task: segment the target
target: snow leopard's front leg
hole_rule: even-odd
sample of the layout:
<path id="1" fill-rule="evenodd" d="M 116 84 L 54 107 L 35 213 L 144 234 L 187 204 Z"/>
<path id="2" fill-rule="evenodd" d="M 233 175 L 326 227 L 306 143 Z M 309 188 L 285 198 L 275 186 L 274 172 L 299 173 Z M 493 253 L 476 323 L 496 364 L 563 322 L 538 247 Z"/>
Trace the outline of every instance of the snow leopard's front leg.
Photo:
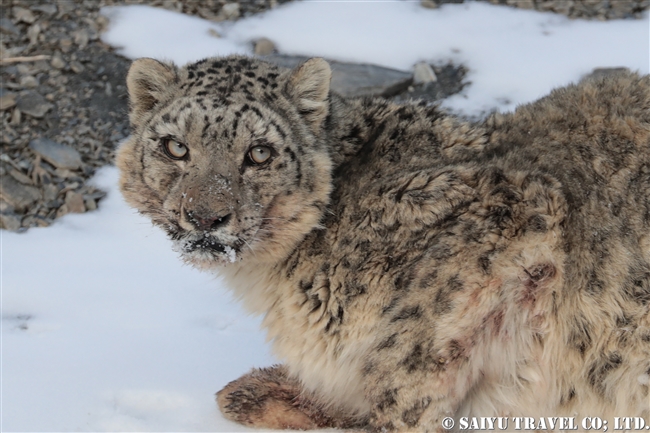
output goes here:
<path id="1" fill-rule="evenodd" d="M 454 358 L 455 354 L 441 355 L 434 355 L 431 346 L 425 343 L 408 343 L 408 350 L 391 354 L 384 353 L 372 358 L 380 363 L 369 362 L 364 372 L 367 380 L 366 394 L 371 404 L 371 410 L 369 423 L 373 431 L 382 432 L 413 432 L 440 433 L 448 431 L 445 427 L 451 427 L 444 422 L 445 418 L 453 417 L 459 405 L 476 382 L 477 376 L 470 359 Z"/>
<path id="2" fill-rule="evenodd" d="M 427 308 L 425 301 L 416 296 L 404 296 L 386 316 L 388 321 L 383 328 L 362 369 L 365 393 L 371 408 L 369 423 L 374 431 L 438 433 L 447 431 L 451 426 L 444 422 L 445 418 L 454 417 L 472 389 L 482 380 L 482 371 L 489 348 L 502 345 L 499 336 L 503 330 L 505 310 L 509 307 L 496 296 L 487 296 L 483 300 L 480 294 L 493 291 L 488 285 L 480 288 L 465 282 L 461 274 L 448 279 L 447 284 L 427 291 L 427 297 L 435 301 L 433 308 Z M 477 296 L 476 303 L 468 312 L 468 300 L 473 298 L 472 293 Z"/>
<path id="3" fill-rule="evenodd" d="M 217 393 L 217 402 L 222 413 L 229 420 L 251 427 L 269 429 L 287 429 L 306 430 L 331 427 L 336 428 L 353 429 L 362 427 L 364 422 L 339 415 L 317 403 L 308 393 L 304 392 L 298 380 L 289 377 L 286 368 L 280 364 L 269 368 L 254 369 L 249 373 L 230 383 Z"/>

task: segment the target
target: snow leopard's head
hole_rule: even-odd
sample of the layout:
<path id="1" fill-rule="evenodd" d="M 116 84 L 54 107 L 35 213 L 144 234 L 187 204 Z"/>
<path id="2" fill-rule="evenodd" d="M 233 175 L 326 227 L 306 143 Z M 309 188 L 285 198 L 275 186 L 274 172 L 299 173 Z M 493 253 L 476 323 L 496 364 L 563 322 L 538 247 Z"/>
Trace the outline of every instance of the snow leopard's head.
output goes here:
<path id="1" fill-rule="evenodd" d="M 121 171 L 120 188 L 128 203 L 168 233 L 185 261 L 202 268 L 244 260 L 277 260 L 286 256 L 307 233 L 317 227 L 329 200 L 332 164 L 323 140 L 325 123 L 329 107 L 330 66 L 323 59 L 310 59 L 292 71 L 281 69 L 258 60 L 237 56 L 206 59 L 182 68 L 148 58 L 136 60 L 130 68 L 127 79 L 130 101 L 131 136 L 118 150 L 117 164 Z"/>

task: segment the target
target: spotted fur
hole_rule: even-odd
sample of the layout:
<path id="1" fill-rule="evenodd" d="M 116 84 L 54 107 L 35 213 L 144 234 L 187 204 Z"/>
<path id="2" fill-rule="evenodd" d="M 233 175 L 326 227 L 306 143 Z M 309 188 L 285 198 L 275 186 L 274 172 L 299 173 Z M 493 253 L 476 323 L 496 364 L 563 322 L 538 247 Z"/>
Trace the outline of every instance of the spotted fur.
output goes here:
<path id="1" fill-rule="evenodd" d="M 329 91 L 330 68 L 322 59 L 311 59 L 291 72 L 244 56 L 207 59 L 182 68 L 148 59 L 136 60 L 128 74 L 133 135 L 120 149 L 121 188 L 128 202 L 171 236 L 185 261 L 203 269 L 218 269 L 250 311 L 264 316 L 263 324 L 283 367 L 252 372 L 222 389 L 217 400 L 225 417 L 251 426 L 272 428 L 359 427 L 379 431 L 442 431 L 441 420 L 448 416 L 640 416 L 650 423 L 650 77 L 627 73 L 592 79 L 553 91 L 549 96 L 504 115 L 494 114 L 482 123 L 470 124 L 424 104 L 396 105 L 381 99 L 343 99 Z M 188 158 L 174 161 L 160 148 L 170 138 L 188 148 Z M 273 156 L 263 164 L 252 164 L 247 152 L 259 145 L 270 148 Z"/>

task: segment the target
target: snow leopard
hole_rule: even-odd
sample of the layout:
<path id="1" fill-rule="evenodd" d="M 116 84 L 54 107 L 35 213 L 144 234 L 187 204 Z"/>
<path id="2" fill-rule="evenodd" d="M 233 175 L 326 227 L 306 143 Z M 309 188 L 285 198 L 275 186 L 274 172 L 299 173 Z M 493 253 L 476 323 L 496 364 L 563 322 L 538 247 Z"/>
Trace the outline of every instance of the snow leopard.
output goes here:
<path id="1" fill-rule="evenodd" d="M 583 417 L 599 417 L 613 429 L 615 417 L 637 417 L 650 426 L 650 76 L 627 71 L 578 81 L 507 113 L 493 113 L 475 122 L 452 115 L 438 106 L 416 101 L 399 104 L 377 97 L 342 98 L 330 89 L 331 68 L 325 59 L 312 58 L 293 69 L 284 69 L 255 58 L 230 56 L 205 59 L 182 67 L 148 58 L 134 60 L 127 76 L 132 134 L 117 153 L 121 189 L 126 201 L 168 235 L 183 261 L 201 270 L 218 272 L 249 311 L 263 317 L 262 323 L 279 364 L 257 369 L 231 382 L 215 395 L 224 418 L 255 428 L 290 429 L 334 428 L 382 432 L 441 432 L 456 429 L 464 417 L 573 417 L 578 428 Z"/>

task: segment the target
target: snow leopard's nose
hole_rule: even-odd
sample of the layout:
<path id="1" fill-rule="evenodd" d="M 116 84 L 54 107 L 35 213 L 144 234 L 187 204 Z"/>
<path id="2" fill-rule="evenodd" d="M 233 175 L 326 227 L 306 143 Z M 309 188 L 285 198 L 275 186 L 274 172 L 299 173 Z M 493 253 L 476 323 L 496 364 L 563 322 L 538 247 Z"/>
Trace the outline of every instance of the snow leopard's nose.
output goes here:
<path id="1" fill-rule="evenodd" d="M 198 229 L 204 231 L 209 231 L 216 230 L 226 225 L 231 218 L 232 214 L 228 213 L 223 215 L 217 215 L 213 214 L 205 215 L 201 212 L 193 211 L 185 209 L 185 212 L 187 220 Z"/>

